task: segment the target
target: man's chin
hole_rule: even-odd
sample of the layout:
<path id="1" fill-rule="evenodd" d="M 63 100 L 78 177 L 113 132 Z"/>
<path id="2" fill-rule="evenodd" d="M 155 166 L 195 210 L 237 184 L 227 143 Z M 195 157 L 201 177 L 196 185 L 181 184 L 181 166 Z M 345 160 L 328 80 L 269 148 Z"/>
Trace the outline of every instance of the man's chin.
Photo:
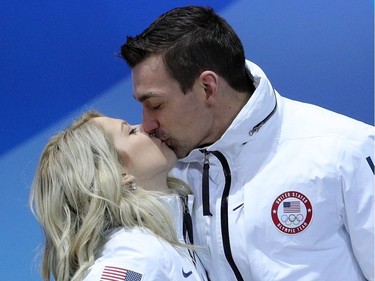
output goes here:
<path id="1" fill-rule="evenodd" d="M 178 149 L 175 147 L 171 145 L 168 145 L 168 146 L 175 154 L 178 160 L 179 159 L 184 157 L 180 157 L 178 153 Z"/>
<path id="2" fill-rule="evenodd" d="M 176 149 L 172 150 L 174 151 L 178 159 L 186 158 L 185 157 L 189 154 L 187 153 L 183 153 L 183 152 Z"/>
<path id="3" fill-rule="evenodd" d="M 170 144 L 167 144 L 168 147 L 174 152 L 177 157 L 177 159 L 181 159 L 186 157 L 189 153 L 189 151 L 186 151 L 180 148 Z"/>

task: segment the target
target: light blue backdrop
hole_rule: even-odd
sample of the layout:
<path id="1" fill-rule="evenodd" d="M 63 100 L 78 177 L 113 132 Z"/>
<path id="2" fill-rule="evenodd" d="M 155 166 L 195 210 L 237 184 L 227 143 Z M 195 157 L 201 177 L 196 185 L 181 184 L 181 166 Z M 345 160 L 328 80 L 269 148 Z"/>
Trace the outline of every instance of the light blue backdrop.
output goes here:
<path id="1" fill-rule="evenodd" d="M 43 242 L 41 232 L 28 207 L 29 188 L 40 152 L 51 134 L 62 128 L 83 111 L 90 108 L 96 108 L 109 115 L 120 117 L 133 123 L 141 121 L 141 107 L 133 101 L 129 69 L 116 55 L 126 36 L 139 33 L 160 14 L 176 6 L 194 4 L 211 5 L 231 23 L 243 41 L 247 57 L 262 67 L 276 88 L 282 95 L 299 100 L 313 103 L 371 124 L 374 122 L 374 42 L 373 1 L 368 0 L 354 1 L 350 0 L 330 1 L 323 0 L 305 1 L 301 0 L 185 1 L 114 1 L 17 1 L 6 0 L 1 3 L 0 16 L 0 91 L 1 95 L 0 112 L 1 123 L 0 130 L 0 209 L 1 232 L 0 237 L 0 271 L 2 280 L 41 280 L 38 270 L 37 246 Z"/>

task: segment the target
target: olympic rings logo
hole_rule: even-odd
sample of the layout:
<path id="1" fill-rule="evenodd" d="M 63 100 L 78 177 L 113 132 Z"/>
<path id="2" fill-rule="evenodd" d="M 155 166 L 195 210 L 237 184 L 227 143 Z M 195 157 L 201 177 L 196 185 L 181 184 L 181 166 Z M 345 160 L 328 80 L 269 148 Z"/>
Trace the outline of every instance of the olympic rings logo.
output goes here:
<path id="1" fill-rule="evenodd" d="M 284 224 L 289 226 L 292 225 L 296 226 L 302 223 L 304 219 L 304 216 L 301 214 L 288 214 L 290 215 L 283 214 L 280 219 Z"/>
<path id="2" fill-rule="evenodd" d="M 303 194 L 298 191 L 292 190 L 290 191 L 286 191 L 281 194 L 277 196 L 272 205 L 271 211 L 271 215 L 272 221 L 274 225 L 277 229 L 283 233 L 290 235 L 296 234 L 301 232 L 305 230 L 310 224 L 312 220 L 313 214 L 313 207 L 311 202 L 309 198 Z"/>

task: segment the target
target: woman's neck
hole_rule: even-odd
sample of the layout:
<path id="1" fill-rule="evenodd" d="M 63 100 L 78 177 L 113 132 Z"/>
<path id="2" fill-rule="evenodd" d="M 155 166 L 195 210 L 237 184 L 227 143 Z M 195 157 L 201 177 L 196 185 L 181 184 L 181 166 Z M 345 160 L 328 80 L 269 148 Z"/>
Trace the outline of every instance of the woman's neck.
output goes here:
<path id="1" fill-rule="evenodd" d="M 136 180 L 138 186 L 139 185 L 146 190 L 162 192 L 164 193 L 168 193 L 171 191 L 170 190 L 167 183 L 167 176 L 162 176 L 164 177 L 159 176 L 161 177 L 155 177 L 149 180 L 143 179 Z"/>

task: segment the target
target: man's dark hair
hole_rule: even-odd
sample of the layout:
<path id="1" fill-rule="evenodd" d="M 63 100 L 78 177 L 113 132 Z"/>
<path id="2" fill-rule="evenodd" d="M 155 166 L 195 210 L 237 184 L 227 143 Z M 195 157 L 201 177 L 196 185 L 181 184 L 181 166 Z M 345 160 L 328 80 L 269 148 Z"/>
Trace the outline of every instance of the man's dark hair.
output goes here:
<path id="1" fill-rule="evenodd" d="M 191 90 L 195 81 L 204 70 L 211 70 L 217 73 L 226 80 L 231 87 L 237 91 L 253 93 L 254 89 L 249 72 L 245 67 L 245 58 L 243 45 L 231 26 L 222 18 L 215 13 L 211 7 L 188 6 L 173 9 L 162 15 L 140 34 L 134 37 L 127 36 L 127 41 L 121 48 L 121 57 L 124 58 L 128 65 L 132 68 L 149 56 L 154 55 L 161 55 L 168 72 L 179 83 L 182 90 L 185 93 Z"/>

